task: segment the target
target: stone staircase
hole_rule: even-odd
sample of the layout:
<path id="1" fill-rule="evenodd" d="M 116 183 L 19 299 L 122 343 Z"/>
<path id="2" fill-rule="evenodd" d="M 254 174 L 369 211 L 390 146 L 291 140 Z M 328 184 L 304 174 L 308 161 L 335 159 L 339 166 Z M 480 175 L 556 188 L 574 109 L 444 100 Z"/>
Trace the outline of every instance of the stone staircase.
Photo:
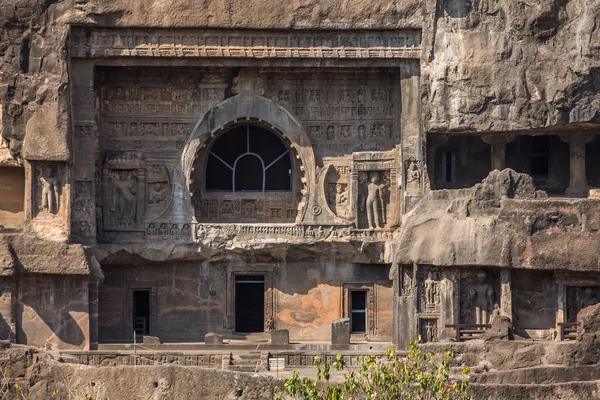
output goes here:
<path id="1" fill-rule="evenodd" d="M 230 365 L 226 368 L 232 371 L 245 372 L 256 372 L 263 371 L 267 369 L 268 352 L 254 351 L 251 351 L 242 353 L 232 354 L 230 358 Z"/>
<path id="2" fill-rule="evenodd" d="M 504 400 L 513 398 L 539 400 L 554 399 L 600 399 L 600 364 L 583 366 L 569 367 L 563 365 L 543 366 L 501 371 L 494 371 L 472 374 L 470 378 L 471 386 L 470 393 L 473 398 L 491 400 Z"/>

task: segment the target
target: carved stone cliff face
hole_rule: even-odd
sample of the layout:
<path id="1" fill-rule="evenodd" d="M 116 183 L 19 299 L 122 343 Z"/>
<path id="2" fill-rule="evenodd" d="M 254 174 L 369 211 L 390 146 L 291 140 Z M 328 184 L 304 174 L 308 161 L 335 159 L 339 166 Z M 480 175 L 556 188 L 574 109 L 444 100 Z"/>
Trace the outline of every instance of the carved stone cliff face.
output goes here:
<path id="1" fill-rule="evenodd" d="M 425 19 L 424 30 L 428 31 L 429 40 L 424 39 L 424 56 L 421 64 L 423 80 L 423 117 L 425 131 L 496 131 L 540 128 L 569 123 L 599 122 L 600 89 L 600 4 L 592 0 L 561 1 L 543 0 L 532 2 L 506 0 L 494 1 L 445 0 L 438 2 L 437 11 L 429 1 L 429 20 Z M 427 21 L 435 21 L 430 27 Z"/>
<path id="2" fill-rule="evenodd" d="M 40 105 L 47 104 L 65 115 L 66 62 L 64 47 L 69 23 L 115 26 L 191 27 L 196 26 L 270 28 L 333 28 L 340 29 L 413 27 L 422 29 L 424 54 L 421 64 L 422 88 L 422 117 L 424 131 L 466 130 L 485 131 L 518 130 L 547 127 L 568 123 L 599 123 L 600 93 L 600 6 L 593 0 L 558 1 L 544 0 L 532 2 L 505 0 L 497 1 L 441 0 L 389 2 L 385 1 L 361 2 L 314 1 L 284 2 L 275 5 L 258 0 L 247 2 L 208 1 L 195 4 L 180 0 L 168 2 L 115 1 L 97 0 L 86 2 L 60 1 L 49 5 L 45 2 L 17 1 L 0 8 L 1 49 L 3 56 L 0 95 L 4 109 L 3 134 L 13 153 L 20 153 L 28 121 Z"/>

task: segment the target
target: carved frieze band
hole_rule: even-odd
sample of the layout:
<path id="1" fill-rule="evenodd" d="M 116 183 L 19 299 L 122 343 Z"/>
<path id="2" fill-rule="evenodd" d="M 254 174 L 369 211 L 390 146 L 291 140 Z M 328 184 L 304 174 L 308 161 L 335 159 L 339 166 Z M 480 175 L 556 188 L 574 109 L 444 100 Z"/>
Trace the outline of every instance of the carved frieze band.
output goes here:
<path id="1" fill-rule="evenodd" d="M 133 57 L 187 57 L 284 58 L 302 58 L 369 59 L 373 58 L 388 59 L 419 59 L 421 55 L 421 32 L 417 30 L 371 31 L 294 31 L 262 31 L 210 29 L 198 30 L 124 29 L 116 30 L 104 29 L 74 28 L 71 43 L 71 57 L 112 57 L 116 56 Z"/>

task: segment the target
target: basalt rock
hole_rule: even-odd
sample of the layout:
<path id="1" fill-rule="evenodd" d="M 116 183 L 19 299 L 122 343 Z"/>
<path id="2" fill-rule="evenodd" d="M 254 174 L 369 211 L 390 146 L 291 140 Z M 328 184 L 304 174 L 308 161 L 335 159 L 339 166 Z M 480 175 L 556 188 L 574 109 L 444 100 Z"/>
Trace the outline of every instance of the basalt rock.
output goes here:
<path id="1" fill-rule="evenodd" d="M 503 316 L 496 316 L 493 321 L 490 328 L 486 330 L 483 336 L 483 340 L 487 342 L 501 341 L 510 340 L 514 340 L 513 329 L 512 324 L 509 317 Z"/>

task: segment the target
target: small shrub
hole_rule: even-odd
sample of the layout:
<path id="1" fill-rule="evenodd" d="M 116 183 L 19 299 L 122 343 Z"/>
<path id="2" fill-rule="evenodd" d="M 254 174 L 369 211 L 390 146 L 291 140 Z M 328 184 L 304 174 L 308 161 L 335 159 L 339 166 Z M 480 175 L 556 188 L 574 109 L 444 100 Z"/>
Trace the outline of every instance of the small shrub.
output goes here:
<path id="1" fill-rule="evenodd" d="M 329 400 L 354 399 L 409 400 L 468 400 L 469 382 L 465 380 L 452 380 L 449 375 L 453 353 L 449 351 L 443 354 L 427 353 L 418 348 L 417 342 L 410 342 L 405 358 L 398 356 L 393 348 L 389 350 L 386 357 L 379 358 L 369 355 L 357 357 L 358 365 L 357 370 L 349 370 L 344 374 L 343 383 L 330 382 L 331 367 L 338 371 L 344 370 L 346 366 L 342 356 L 338 355 L 332 366 L 326 363 L 322 363 L 319 357 L 315 357 L 314 363 L 317 367 L 317 380 L 306 377 L 301 378 L 296 370 L 291 377 L 284 382 L 283 390 L 275 388 L 276 399 Z M 470 372 L 467 367 L 462 372 L 465 376 Z"/>

